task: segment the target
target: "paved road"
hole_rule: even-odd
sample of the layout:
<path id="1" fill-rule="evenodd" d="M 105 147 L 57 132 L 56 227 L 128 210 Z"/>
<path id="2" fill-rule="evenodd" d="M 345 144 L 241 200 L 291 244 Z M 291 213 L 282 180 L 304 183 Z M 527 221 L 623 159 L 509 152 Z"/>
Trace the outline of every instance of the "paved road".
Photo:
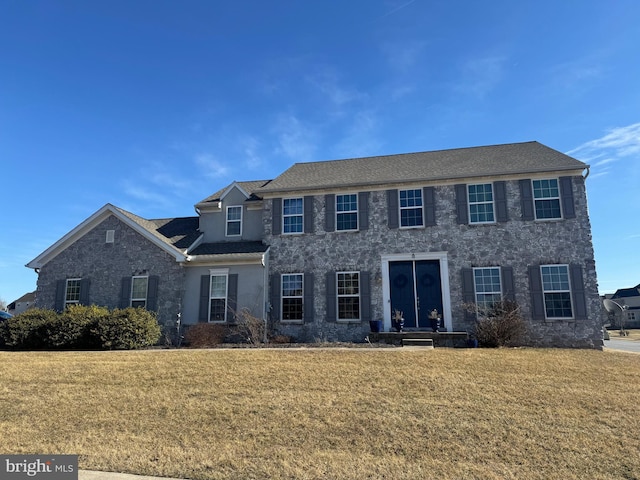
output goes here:
<path id="1" fill-rule="evenodd" d="M 623 351 L 636 353 L 640 353 L 640 341 L 635 341 L 615 339 L 612 333 L 611 335 L 611 340 L 604 340 L 604 347 L 607 349 Z"/>

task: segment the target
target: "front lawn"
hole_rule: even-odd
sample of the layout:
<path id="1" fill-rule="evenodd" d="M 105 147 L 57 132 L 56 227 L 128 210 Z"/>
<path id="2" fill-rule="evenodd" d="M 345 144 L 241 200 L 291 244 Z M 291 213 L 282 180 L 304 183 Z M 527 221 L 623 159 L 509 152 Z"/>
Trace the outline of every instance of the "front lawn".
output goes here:
<path id="1" fill-rule="evenodd" d="M 207 350 L 170 350 L 94 352 L 0 352 L 0 451 L 6 454 L 31 453 L 80 454 L 80 468 L 198 479 L 280 478 L 301 479 L 426 479 L 523 479 L 577 479 L 640 478 L 640 356 L 614 352 L 548 349 L 463 349 L 407 350 L 397 349 Z"/>

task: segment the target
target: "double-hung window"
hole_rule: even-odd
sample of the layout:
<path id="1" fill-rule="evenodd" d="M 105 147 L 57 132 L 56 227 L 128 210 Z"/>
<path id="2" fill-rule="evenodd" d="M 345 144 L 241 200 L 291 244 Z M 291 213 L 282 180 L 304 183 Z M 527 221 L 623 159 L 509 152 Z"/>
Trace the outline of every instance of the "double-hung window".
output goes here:
<path id="1" fill-rule="evenodd" d="M 281 278 L 282 318 L 283 321 L 303 321 L 303 274 L 299 273 L 295 274 L 283 274 Z"/>
<path id="2" fill-rule="evenodd" d="M 289 199 L 284 199 L 282 207 L 283 223 L 283 233 L 288 234 L 292 234 L 303 233 L 303 198 L 291 198 Z"/>
<path id="3" fill-rule="evenodd" d="M 423 208 L 422 189 L 413 189 L 411 190 L 400 190 L 399 193 L 400 215 L 400 226 L 408 228 L 413 227 L 420 227 L 424 225 L 423 218 Z"/>
<path id="4" fill-rule="evenodd" d="M 359 272 L 337 272 L 337 317 L 338 321 L 356 321 L 360 320 L 360 276 Z"/>
<path id="5" fill-rule="evenodd" d="M 567 265 L 544 265 L 540 267 L 541 272 L 546 318 L 572 318 L 572 311 L 570 287 L 569 274 L 569 269 Z"/>
<path id="6" fill-rule="evenodd" d="M 354 231 L 358 229 L 358 194 L 346 194 L 344 195 L 336 195 L 336 231 Z"/>
<path id="7" fill-rule="evenodd" d="M 226 321 L 227 317 L 227 304 L 228 282 L 228 271 L 213 271 L 212 269 L 210 277 L 209 314 L 209 322 L 216 322 L 221 323 Z"/>
<path id="8" fill-rule="evenodd" d="M 226 236 L 240 236 L 242 233 L 242 206 L 228 206 L 226 210 Z"/>
<path id="9" fill-rule="evenodd" d="M 500 301 L 502 297 L 501 290 L 501 286 L 500 267 L 485 267 L 481 268 L 473 268 L 474 277 L 475 299 L 479 311 L 484 312 L 490 311 L 496 302 Z"/>
<path id="10" fill-rule="evenodd" d="M 130 303 L 131 307 L 139 307 L 146 308 L 147 304 L 148 282 L 148 276 L 133 276 L 131 284 L 131 299 Z"/>
<path id="11" fill-rule="evenodd" d="M 562 218 L 560 203 L 560 193 L 557 179 L 545 179 L 541 180 L 532 180 L 534 202 L 535 206 L 535 218 L 540 220 L 549 219 L 557 219 Z"/>
<path id="12" fill-rule="evenodd" d="M 492 187 L 492 183 L 486 184 L 468 185 L 469 219 L 471 224 L 486 223 L 491 223 L 495 222 L 494 207 L 494 201 Z"/>
<path id="13" fill-rule="evenodd" d="M 78 304 L 80 303 L 81 278 L 72 278 L 66 280 L 65 297 L 65 307 L 69 305 Z"/>

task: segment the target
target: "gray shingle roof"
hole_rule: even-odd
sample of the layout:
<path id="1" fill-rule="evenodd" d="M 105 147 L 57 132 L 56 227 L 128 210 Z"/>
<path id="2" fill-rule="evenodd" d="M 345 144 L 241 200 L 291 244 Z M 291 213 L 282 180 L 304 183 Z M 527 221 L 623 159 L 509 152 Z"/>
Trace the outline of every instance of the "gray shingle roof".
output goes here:
<path id="1" fill-rule="evenodd" d="M 254 194 L 255 191 L 264 186 L 270 182 L 270 180 L 256 180 L 254 181 L 244 181 L 234 182 L 242 188 L 251 195 L 249 200 L 260 200 L 260 197 Z M 221 197 L 227 190 L 232 184 L 219 190 L 213 194 L 197 203 L 197 205 L 200 204 L 219 201 Z"/>
<path id="2" fill-rule="evenodd" d="M 162 219 L 148 220 L 138 216 L 119 207 L 114 207 L 120 212 L 165 243 L 182 251 L 186 250 L 198 237 L 201 233 L 198 231 L 199 223 L 199 217 L 189 217 Z"/>
<path id="3" fill-rule="evenodd" d="M 391 155 L 341 160 L 301 163 L 297 163 L 263 187 L 256 190 L 257 194 L 313 189 L 326 189 L 358 186 L 457 179 L 489 176 L 571 170 L 581 170 L 588 167 L 586 164 L 555 150 L 534 141 L 530 142 Z"/>

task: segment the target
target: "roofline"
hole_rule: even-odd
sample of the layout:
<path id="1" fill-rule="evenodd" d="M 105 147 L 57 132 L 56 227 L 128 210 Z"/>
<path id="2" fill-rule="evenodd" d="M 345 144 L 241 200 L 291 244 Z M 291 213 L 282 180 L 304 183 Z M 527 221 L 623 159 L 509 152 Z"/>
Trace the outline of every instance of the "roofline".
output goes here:
<path id="1" fill-rule="evenodd" d="M 475 175 L 452 175 L 424 178 L 418 178 L 410 180 L 389 180 L 370 182 L 356 182 L 327 185 L 317 185 L 306 187 L 278 188 L 279 189 L 261 189 L 259 193 L 273 194 L 306 191 L 336 190 L 372 186 L 384 186 L 400 184 L 408 184 L 432 182 L 441 182 L 447 180 L 454 181 L 452 180 L 470 179 L 492 177 L 507 177 L 511 178 L 543 173 L 566 172 L 573 171 L 577 174 L 582 174 L 583 171 L 589 169 L 589 165 L 585 164 L 584 168 L 577 168 L 573 166 L 559 167 L 555 167 L 551 170 L 548 168 L 532 169 L 511 173 L 486 173 Z"/>
<path id="2" fill-rule="evenodd" d="M 34 269 L 41 268 L 76 241 L 82 237 L 111 215 L 115 216 L 119 220 L 150 241 L 174 257 L 179 262 L 185 261 L 187 257 L 184 253 L 175 247 L 164 242 L 149 231 L 122 213 L 118 208 L 108 203 L 78 225 L 39 255 L 24 266 Z"/>

